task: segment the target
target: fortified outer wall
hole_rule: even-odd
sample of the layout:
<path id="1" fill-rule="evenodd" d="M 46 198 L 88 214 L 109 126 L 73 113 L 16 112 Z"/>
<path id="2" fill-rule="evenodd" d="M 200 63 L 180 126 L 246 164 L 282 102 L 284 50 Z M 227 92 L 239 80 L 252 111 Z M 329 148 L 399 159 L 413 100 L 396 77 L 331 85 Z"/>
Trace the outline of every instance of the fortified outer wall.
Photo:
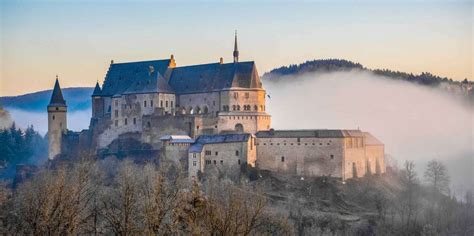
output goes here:
<path id="1" fill-rule="evenodd" d="M 257 165 L 259 168 L 287 174 L 310 176 L 319 175 L 323 175 L 337 177 L 341 177 L 342 162 L 344 154 L 343 139 L 337 138 L 257 138 Z"/>

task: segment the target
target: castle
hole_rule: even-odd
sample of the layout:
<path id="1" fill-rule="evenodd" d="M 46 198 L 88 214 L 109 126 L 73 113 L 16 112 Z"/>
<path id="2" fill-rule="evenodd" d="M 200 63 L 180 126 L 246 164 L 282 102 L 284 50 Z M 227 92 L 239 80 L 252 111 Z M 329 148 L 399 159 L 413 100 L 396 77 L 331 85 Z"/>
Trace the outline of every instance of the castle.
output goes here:
<path id="1" fill-rule="evenodd" d="M 92 115 L 89 129 L 78 132 L 67 131 L 67 106 L 62 94 L 57 77 L 48 111 L 49 158 L 53 160 L 76 150 L 90 149 L 102 156 L 118 155 L 123 152 L 124 140 L 131 140 L 137 145 L 129 145 L 146 152 L 155 159 L 183 164 L 187 169 L 190 177 L 196 177 L 199 173 L 214 172 L 238 172 L 242 165 L 256 166 L 260 168 L 293 175 L 310 176 L 326 175 L 347 179 L 373 173 L 381 174 L 385 172 L 384 145 L 369 133 L 358 130 L 275 130 L 271 128 L 271 117 L 266 111 L 266 95 L 254 61 L 240 62 L 236 35 L 232 63 L 224 63 L 222 58 L 216 63 L 178 67 L 172 54 L 169 59 L 137 62 L 117 63 L 111 62 L 102 87 L 97 83 L 92 95 Z"/>

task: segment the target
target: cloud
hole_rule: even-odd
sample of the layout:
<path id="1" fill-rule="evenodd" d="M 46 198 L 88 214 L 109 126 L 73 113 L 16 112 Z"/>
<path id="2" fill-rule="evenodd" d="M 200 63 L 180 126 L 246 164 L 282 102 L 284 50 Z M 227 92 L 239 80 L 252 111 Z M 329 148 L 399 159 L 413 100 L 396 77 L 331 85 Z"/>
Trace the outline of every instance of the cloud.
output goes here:
<path id="1" fill-rule="evenodd" d="M 263 82 L 267 91 L 271 97 L 267 102 L 267 110 L 272 116 L 272 126 L 276 129 L 313 129 L 322 128 L 333 129 L 360 129 L 371 133 L 385 143 L 386 152 L 401 161 L 408 160 L 415 160 L 421 168 L 428 160 L 435 159 L 443 160 L 448 166 L 460 161 L 464 163 L 455 165 L 464 169 L 464 176 L 459 176 L 473 183 L 473 134 L 474 110 L 459 99 L 443 92 L 438 89 L 418 85 L 404 81 L 382 78 L 369 72 L 356 70 L 351 72 L 319 73 L 281 79 L 275 82 L 267 81 Z M 455 175 L 458 170 L 451 168 L 451 174 Z M 458 178 L 453 175 L 453 182 Z"/>

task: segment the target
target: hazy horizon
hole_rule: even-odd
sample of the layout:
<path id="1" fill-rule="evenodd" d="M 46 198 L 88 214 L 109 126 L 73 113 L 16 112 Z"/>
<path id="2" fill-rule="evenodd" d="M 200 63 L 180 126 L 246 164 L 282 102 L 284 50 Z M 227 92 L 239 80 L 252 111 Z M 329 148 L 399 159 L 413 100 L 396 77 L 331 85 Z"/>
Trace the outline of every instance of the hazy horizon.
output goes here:
<path id="1" fill-rule="evenodd" d="M 389 69 L 411 73 L 428 72 L 455 80 L 472 79 L 472 38 L 473 18 L 471 1 L 451 1 L 445 2 L 423 1 L 334 1 L 292 2 L 286 1 L 270 2 L 266 1 L 189 2 L 185 1 L 161 2 L 142 1 L 137 4 L 126 1 L 7 1 L 1 1 L 1 51 L 0 96 L 16 95 L 52 88 L 56 73 L 60 78 L 62 87 L 93 87 L 96 81 L 102 82 L 111 60 L 118 62 L 169 58 L 170 54 L 174 54 L 178 66 L 217 62 L 221 56 L 225 62 L 231 62 L 232 56 L 234 30 L 238 30 L 240 57 L 242 61 L 255 60 L 260 74 L 280 66 L 302 63 L 307 60 L 331 58 L 340 58 L 360 63 L 369 68 Z"/>

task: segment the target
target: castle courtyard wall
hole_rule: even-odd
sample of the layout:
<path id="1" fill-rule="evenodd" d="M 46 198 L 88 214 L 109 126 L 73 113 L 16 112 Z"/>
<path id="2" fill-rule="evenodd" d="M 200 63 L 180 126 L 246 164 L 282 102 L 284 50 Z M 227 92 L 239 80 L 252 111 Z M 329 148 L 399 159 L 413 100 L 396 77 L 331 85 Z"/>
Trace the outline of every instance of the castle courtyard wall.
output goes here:
<path id="1" fill-rule="evenodd" d="M 257 167 L 268 170 L 292 175 L 313 176 L 319 176 L 323 175 L 337 177 L 341 177 L 342 162 L 344 153 L 343 150 L 343 140 L 335 138 L 300 138 L 298 143 L 298 138 L 257 138 Z"/>

